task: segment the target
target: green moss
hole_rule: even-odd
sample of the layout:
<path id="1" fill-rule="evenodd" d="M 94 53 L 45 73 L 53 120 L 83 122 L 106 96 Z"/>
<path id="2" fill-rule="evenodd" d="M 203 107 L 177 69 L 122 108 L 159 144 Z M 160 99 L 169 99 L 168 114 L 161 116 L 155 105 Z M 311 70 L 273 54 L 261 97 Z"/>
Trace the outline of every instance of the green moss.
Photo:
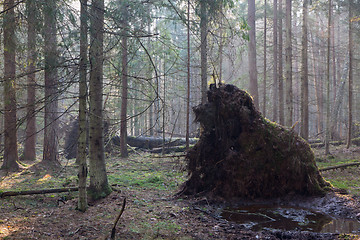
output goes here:
<path id="1" fill-rule="evenodd" d="M 111 187 L 108 185 L 101 187 L 101 191 L 94 189 L 89 187 L 87 190 L 88 195 L 90 199 L 94 200 L 98 200 L 99 199 L 104 198 L 109 195 L 112 191 Z"/>

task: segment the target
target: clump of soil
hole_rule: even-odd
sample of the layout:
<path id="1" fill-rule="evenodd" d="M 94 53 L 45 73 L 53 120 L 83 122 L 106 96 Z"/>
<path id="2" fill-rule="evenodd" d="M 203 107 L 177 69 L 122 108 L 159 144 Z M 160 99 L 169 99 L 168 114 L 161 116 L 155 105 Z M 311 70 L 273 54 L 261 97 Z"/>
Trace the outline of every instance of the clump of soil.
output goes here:
<path id="1" fill-rule="evenodd" d="M 324 194 L 331 186 L 321 176 L 316 165 L 314 155 L 308 144 L 293 131 L 266 120 L 255 108 L 251 97 L 247 92 L 243 91 L 232 85 L 225 84 L 218 87 L 212 85 L 208 93 L 208 102 L 194 108 L 196 119 L 201 124 L 202 132 L 199 142 L 189 151 L 186 157 L 188 161 L 188 169 L 190 176 L 181 193 L 188 195 L 199 195 L 220 196 L 226 199 L 237 197 L 260 198 L 270 198 L 284 196 L 289 194 L 312 195 Z"/>

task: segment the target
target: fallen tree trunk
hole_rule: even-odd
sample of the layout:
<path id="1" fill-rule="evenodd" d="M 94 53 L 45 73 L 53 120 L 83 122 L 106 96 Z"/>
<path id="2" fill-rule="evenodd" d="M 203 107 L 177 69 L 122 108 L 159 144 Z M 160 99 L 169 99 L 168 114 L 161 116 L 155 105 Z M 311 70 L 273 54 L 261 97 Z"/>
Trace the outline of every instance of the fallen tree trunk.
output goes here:
<path id="1" fill-rule="evenodd" d="M 180 146 L 168 147 L 166 147 L 163 149 L 162 147 L 156 148 L 154 148 L 148 151 L 148 152 L 153 153 L 162 153 L 167 154 L 173 152 L 184 152 L 186 150 L 186 146 L 184 145 Z"/>
<path id="2" fill-rule="evenodd" d="M 127 139 L 127 144 L 132 147 L 143 149 L 150 149 L 159 148 L 163 146 L 168 147 L 172 147 L 184 145 L 186 144 L 186 139 L 184 138 L 175 138 L 171 139 L 169 138 L 165 138 L 165 145 L 164 143 L 164 139 L 160 137 L 148 137 L 142 136 L 136 137 L 132 136 L 128 136 Z M 120 136 L 116 136 L 112 138 L 112 143 L 115 145 L 120 145 Z M 194 138 L 189 140 L 190 144 L 195 144 L 198 140 Z"/>
<path id="3" fill-rule="evenodd" d="M 360 164 L 360 162 L 355 162 L 353 163 L 342 164 L 335 166 L 326 167 L 318 170 L 321 171 L 325 171 L 339 169 L 341 168 L 342 169 L 353 166 L 359 166 Z"/>
<path id="4" fill-rule="evenodd" d="M 321 148 L 325 146 L 325 143 L 321 142 L 313 142 L 315 143 L 310 143 L 311 148 Z M 339 141 L 332 141 L 331 140 L 330 145 L 334 146 L 338 146 L 346 144 L 345 143 L 345 141 L 341 140 Z M 360 146 L 360 138 L 353 138 L 352 140 L 352 144 L 356 146 Z"/>
<path id="5" fill-rule="evenodd" d="M 6 197 L 9 196 L 28 195 L 41 194 L 53 193 L 70 192 L 78 191 L 78 187 L 71 187 L 69 188 L 48 189 L 34 190 L 15 191 L 5 191 L 0 193 L 0 198 Z"/>

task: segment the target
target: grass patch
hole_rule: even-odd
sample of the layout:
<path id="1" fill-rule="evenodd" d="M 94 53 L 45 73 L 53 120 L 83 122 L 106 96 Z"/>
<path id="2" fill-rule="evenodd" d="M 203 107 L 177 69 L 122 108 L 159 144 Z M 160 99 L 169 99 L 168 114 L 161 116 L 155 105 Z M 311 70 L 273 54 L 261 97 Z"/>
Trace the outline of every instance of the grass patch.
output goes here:
<path id="1" fill-rule="evenodd" d="M 339 169 L 326 171 L 322 172 L 323 177 L 332 184 L 335 188 L 344 189 L 350 194 L 356 196 L 360 196 L 360 184 L 359 180 L 360 172 L 359 167 L 355 166 L 351 166 L 353 167 L 348 167 L 344 169 Z M 345 158 L 334 156 L 336 157 L 326 158 L 327 159 L 321 158 L 316 158 L 317 165 L 320 169 L 327 167 L 334 166 L 351 163 L 360 161 L 357 159 L 349 158 Z"/>
<path id="2" fill-rule="evenodd" d="M 321 169 L 322 168 L 339 165 L 342 164 L 352 163 L 355 162 L 359 162 L 359 159 L 345 159 L 333 157 L 332 158 L 324 159 L 317 158 L 316 161 L 317 166 Z"/>

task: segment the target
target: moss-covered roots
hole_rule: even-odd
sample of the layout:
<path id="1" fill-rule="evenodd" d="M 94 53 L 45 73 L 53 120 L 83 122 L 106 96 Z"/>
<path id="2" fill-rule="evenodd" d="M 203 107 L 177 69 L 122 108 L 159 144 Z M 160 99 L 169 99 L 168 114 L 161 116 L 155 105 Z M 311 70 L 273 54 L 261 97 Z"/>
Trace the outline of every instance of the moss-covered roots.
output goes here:
<path id="1" fill-rule="evenodd" d="M 201 124 L 202 132 L 199 142 L 188 152 L 187 156 L 190 178 L 186 183 L 182 193 L 189 195 L 203 194 L 219 196 L 226 198 L 237 197 L 246 197 L 255 198 L 262 197 L 267 198 L 283 196 L 292 193 L 306 195 L 315 195 L 322 194 L 331 186 L 321 176 L 316 165 L 313 152 L 307 143 L 294 132 L 267 120 L 256 110 L 249 94 L 232 85 L 220 85 L 219 88 L 212 86 L 208 92 L 208 102 L 194 108 L 196 119 Z"/>

